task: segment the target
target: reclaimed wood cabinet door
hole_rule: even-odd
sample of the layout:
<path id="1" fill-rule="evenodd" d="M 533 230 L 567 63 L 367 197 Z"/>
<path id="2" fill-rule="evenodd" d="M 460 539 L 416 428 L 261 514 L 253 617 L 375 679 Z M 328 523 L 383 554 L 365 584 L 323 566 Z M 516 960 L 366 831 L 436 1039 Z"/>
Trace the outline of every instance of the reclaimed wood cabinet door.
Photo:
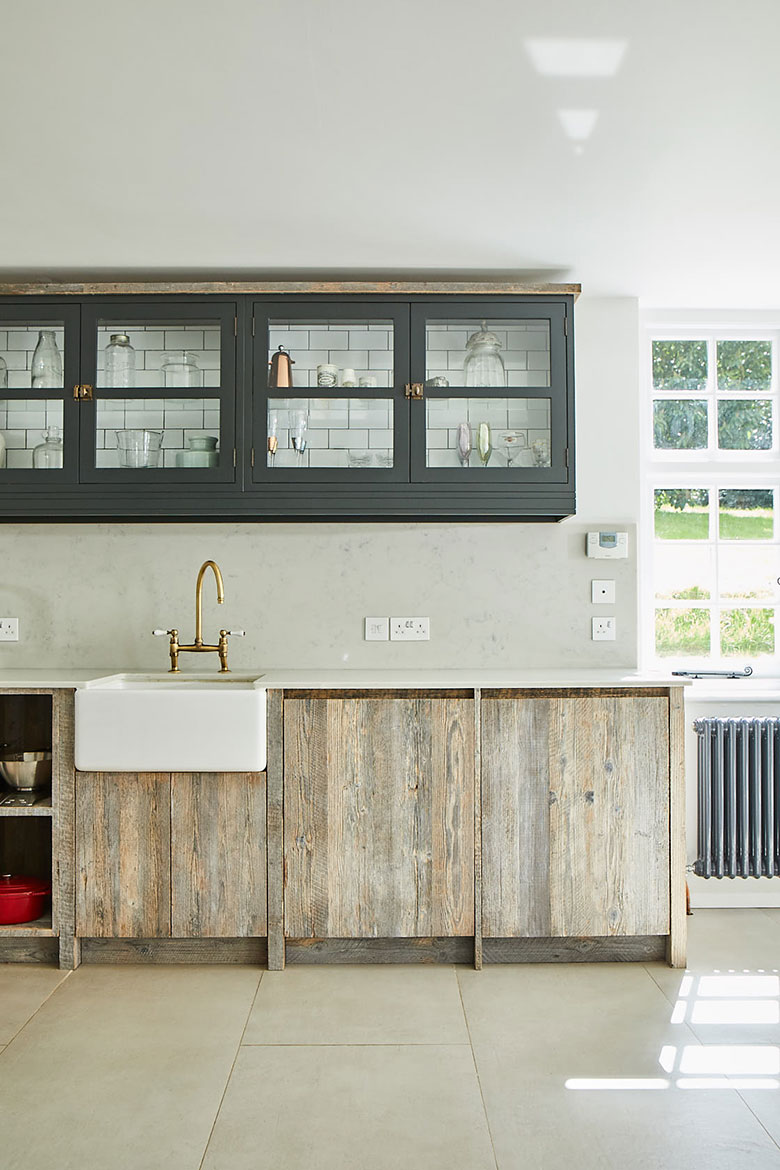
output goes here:
<path id="1" fill-rule="evenodd" d="M 588 937 L 668 935 L 670 911 L 669 768 L 669 696 L 614 692 L 606 695 L 569 692 L 533 696 L 483 690 L 481 707 L 483 932 L 486 937 Z"/>
<path id="2" fill-rule="evenodd" d="M 474 704 L 471 692 L 429 696 L 377 693 L 289 698 L 284 699 L 284 840 L 286 936 L 294 938 L 369 938 L 461 936 L 474 933 Z"/>
<path id="3" fill-rule="evenodd" d="M 265 773 L 172 773 L 171 781 L 171 934 L 180 938 L 265 936 L 267 917 L 266 778 Z"/>
<path id="4" fill-rule="evenodd" d="M 171 936 L 170 846 L 171 834 L 170 797 L 171 787 L 169 774 L 90 773 L 78 772 L 76 778 L 76 859 L 77 863 L 76 906 L 77 934 L 82 937 L 118 938 L 123 937 L 151 938 Z"/>

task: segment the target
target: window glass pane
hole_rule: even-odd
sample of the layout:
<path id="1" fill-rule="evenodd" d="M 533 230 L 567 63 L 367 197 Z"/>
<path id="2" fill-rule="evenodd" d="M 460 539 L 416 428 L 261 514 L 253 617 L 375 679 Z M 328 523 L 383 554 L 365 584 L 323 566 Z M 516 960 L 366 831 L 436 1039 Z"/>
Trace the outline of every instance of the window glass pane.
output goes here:
<path id="1" fill-rule="evenodd" d="M 772 373 L 771 366 L 771 341 L 717 341 L 717 377 L 718 389 L 722 391 L 766 391 L 770 389 Z"/>
<path id="2" fill-rule="evenodd" d="M 62 439 L 63 415 L 63 401 L 37 398 L 28 400 L 0 400 L 0 432 L 5 444 L 4 460 L 0 453 L 0 465 L 12 469 L 36 468 L 42 470 L 62 467 L 62 451 L 58 445 Z M 49 439 L 47 450 L 34 458 L 34 449 L 45 443 Z"/>
<path id="3" fill-rule="evenodd" d="M 718 561 L 719 569 L 719 590 L 721 598 L 757 601 L 774 601 L 778 590 L 777 581 L 780 565 L 776 549 L 770 546 L 761 547 L 733 545 L 723 545 L 719 551 Z"/>
<path id="4" fill-rule="evenodd" d="M 95 467 L 100 468 L 171 468 L 216 467 L 219 461 L 220 399 L 161 399 L 115 399 L 98 399 L 96 406 L 96 438 Z"/>
<path id="5" fill-rule="evenodd" d="M 102 388 L 215 388 L 220 386 L 220 357 L 221 331 L 219 322 L 211 319 L 181 321 L 172 319 L 130 323 L 119 320 L 100 320 L 97 334 L 97 385 Z"/>
<path id="6" fill-rule="evenodd" d="M 653 402 L 653 423 L 654 443 L 655 449 L 703 449 L 707 447 L 708 439 L 707 425 L 708 407 L 707 402 L 696 400 L 673 399 Z"/>
<path id="7" fill-rule="evenodd" d="M 774 520 L 773 510 L 774 504 L 773 490 L 721 489 L 719 493 L 719 535 L 721 540 L 771 540 L 773 536 Z"/>
<path id="8" fill-rule="evenodd" d="M 734 609 L 721 611 L 721 650 L 724 657 L 754 657 L 774 654 L 775 639 L 774 624 L 774 609 Z"/>
<path id="9" fill-rule="evenodd" d="M 718 405 L 718 444 L 721 449 L 736 450 L 766 450 L 772 447 L 772 415 L 771 402 L 767 400 L 737 400 L 731 401 L 719 400 Z"/>
<path id="10" fill-rule="evenodd" d="M 707 540 L 709 533 L 709 492 L 705 489 L 661 488 L 654 491 L 655 535 L 658 540 Z"/>
<path id="11" fill-rule="evenodd" d="M 321 319 L 297 321 L 274 319 L 269 322 L 269 363 L 280 345 L 289 352 L 292 360 L 292 382 L 295 387 L 337 386 L 354 387 L 393 387 L 394 334 L 392 321 L 381 319 Z"/>
<path id="12" fill-rule="evenodd" d="M 656 653 L 662 657 L 695 656 L 700 657 L 709 655 L 711 646 L 710 629 L 710 612 L 706 609 L 668 609 L 656 609 L 655 627 Z"/>
<path id="13" fill-rule="evenodd" d="M 711 546 L 657 545 L 654 554 L 655 582 L 655 595 L 657 600 L 705 600 L 712 596 L 714 577 L 714 562 L 713 551 Z"/>
<path id="14" fill-rule="evenodd" d="M 659 341 L 652 342 L 653 384 L 655 390 L 692 391 L 705 390 L 707 381 L 708 358 L 706 341 Z"/>
<path id="15" fill-rule="evenodd" d="M 473 467 L 551 467 L 551 399 L 505 398 L 430 398 L 426 398 L 426 466 L 440 468 Z"/>
<path id="16" fill-rule="evenodd" d="M 527 386 L 545 387 L 550 385 L 550 320 L 474 319 L 426 320 L 426 380 L 440 386 L 519 387 Z"/>
<path id="17" fill-rule="evenodd" d="M 267 417 L 267 466 L 274 468 L 330 468 L 385 469 L 393 467 L 394 438 L 393 429 L 393 400 L 388 398 L 301 398 L 269 399 Z"/>
<path id="18" fill-rule="evenodd" d="M 40 323 L 30 322 L 4 322 L 0 319 L 0 389 L 18 389 L 42 391 L 63 388 L 64 325 L 53 322 Z"/>

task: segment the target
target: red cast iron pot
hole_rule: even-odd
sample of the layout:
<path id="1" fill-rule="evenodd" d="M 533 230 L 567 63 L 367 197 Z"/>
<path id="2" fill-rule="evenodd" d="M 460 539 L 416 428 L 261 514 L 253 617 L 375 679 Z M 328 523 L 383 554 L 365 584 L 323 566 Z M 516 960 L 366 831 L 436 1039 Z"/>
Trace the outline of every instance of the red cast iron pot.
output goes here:
<path id="1" fill-rule="evenodd" d="M 51 896 L 51 883 L 35 877 L 20 875 L 0 874 L 0 924 L 4 925 L 25 923 L 41 917 Z"/>

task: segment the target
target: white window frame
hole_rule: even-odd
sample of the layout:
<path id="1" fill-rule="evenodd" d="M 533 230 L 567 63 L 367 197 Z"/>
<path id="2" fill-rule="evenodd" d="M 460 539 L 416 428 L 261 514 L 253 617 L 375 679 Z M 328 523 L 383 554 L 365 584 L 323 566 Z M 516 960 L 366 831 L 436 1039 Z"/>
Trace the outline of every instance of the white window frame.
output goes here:
<path id="1" fill-rule="evenodd" d="M 655 608 L 686 608 L 685 601 L 656 607 L 654 575 L 654 490 L 664 488 L 704 488 L 710 490 L 710 533 L 705 546 L 714 550 L 715 594 L 701 605 L 717 616 L 722 608 L 744 608 L 721 602 L 717 592 L 718 544 L 713 527 L 718 518 L 718 489 L 727 488 L 774 490 L 774 535 L 772 544 L 778 550 L 778 578 L 780 574 L 780 314 L 764 312 L 671 312 L 649 311 L 643 313 L 640 346 L 641 423 L 640 428 L 640 460 L 642 487 L 639 530 L 640 660 L 645 669 L 738 669 L 749 664 L 757 676 L 777 677 L 780 672 L 780 587 L 773 601 L 756 602 L 752 608 L 775 608 L 775 655 L 745 661 L 713 654 L 708 657 L 659 657 L 655 650 Z M 745 392 L 745 398 L 772 399 L 772 450 L 751 453 L 717 449 L 717 400 L 737 398 L 733 391 L 717 392 L 714 354 L 716 340 L 770 340 L 773 345 L 771 390 Z M 708 365 L 708 384 L 705 392 L 653 391 L 652 342 L 656 340 L 701 340 L 711 341 Z M 685 398 L 708 401 L 708 450 L 699 451 L 657 450 L 653 447 L 653 400 Z M 712 622 L 716 643 L 719 634 Z"/>

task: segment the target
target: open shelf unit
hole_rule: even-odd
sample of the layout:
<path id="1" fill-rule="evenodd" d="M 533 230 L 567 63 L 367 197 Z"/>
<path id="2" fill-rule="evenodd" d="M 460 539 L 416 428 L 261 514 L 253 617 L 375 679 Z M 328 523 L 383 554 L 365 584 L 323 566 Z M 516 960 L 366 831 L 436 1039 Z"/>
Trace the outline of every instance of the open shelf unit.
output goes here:
<path id="1" fill-rule="evenodd" d="M 54 940 L 45 954 L 47 961 L 56 960 L 58 949 L 61 965 L 70 966 L 73 946 L 73 912 L 72 867 L 66 863 L 73 851 L 73 690 L 44 688 L 24 690 L 0 688 L 0 742 L 13 751 L 52 750 L 52 780 L 50 793 L 42 795 L 40 803 L 29 806 L 0 806 L 0 871 L 34 876 L 52 882 L 52 900 L 42 916 L 32 922 L 0 925 L 0 962 L 14 960 L 29 961 L 30 949 L 24 950 L 22 940 L 35 938 Z M 10 789 L 0 783 L 0 789 L 5 794 Z"/>

